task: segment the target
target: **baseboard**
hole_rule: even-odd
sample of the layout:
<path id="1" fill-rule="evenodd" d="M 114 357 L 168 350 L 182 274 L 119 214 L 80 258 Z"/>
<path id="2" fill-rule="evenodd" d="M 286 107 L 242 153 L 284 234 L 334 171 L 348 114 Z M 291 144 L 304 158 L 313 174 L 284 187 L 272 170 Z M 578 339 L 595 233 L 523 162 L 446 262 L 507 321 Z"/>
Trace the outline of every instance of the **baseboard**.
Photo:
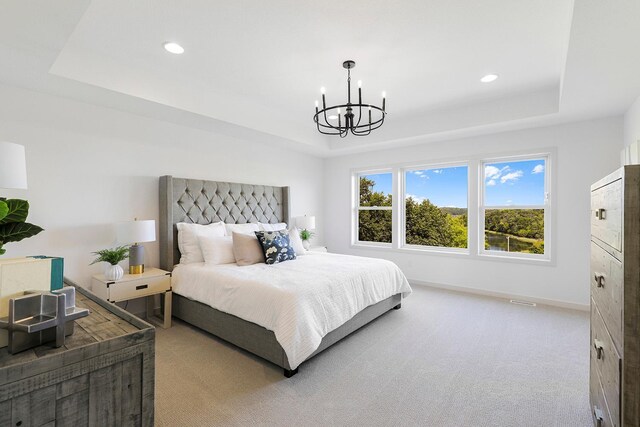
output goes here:
<path id="1" fill-rule="evenodd" d="M 481 295 L 510 300 L 512 299 L 528 301 L 538 304 L 558 307 L 582 311 L 590 311 L 590 306 L 587 304 L 581 304 L 563 301 L 552 300 L 516 294 L 512 294 L 468 287 L 428 282 L 419 280 L 409 279 L 410 285 L 416 285 L 436 288 L 454 291 Z"/>

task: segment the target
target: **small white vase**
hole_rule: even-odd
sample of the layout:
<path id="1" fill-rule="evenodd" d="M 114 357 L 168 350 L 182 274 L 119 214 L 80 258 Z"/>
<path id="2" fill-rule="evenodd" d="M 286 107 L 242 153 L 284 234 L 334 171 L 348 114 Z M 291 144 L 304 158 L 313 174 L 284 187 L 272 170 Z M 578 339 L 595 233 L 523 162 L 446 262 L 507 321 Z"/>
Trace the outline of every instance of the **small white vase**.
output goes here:
<path id="1" fill-rule="evenodd" d="M 310 248 L 310 241 L 308 240 L 303 240 L 302 243 L 304 248 L 308 251 Z"/>
<path id="2" fill-rule="evenodd" d="M 105 269 L 104 275 L 106 279 L 112 281 L 116 281 L 122 279 L 122 278 L 124 274 L 123 268 L 119 265 L 115 265 L 107 264 L 106 268 Z"/>

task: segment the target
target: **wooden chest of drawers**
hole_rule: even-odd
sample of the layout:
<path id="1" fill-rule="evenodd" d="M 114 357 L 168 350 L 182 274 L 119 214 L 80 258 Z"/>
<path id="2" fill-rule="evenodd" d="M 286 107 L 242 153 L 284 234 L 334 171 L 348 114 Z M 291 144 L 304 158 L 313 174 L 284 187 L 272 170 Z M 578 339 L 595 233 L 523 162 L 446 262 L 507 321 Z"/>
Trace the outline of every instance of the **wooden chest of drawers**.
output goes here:
<path id="1" fill-rule="evenodd" d="M 597 427 L 622 426 L 640 426 L 640 165 L 623 167 L 591 186 L 591 260 L 590 264 L 591 296 L 591 341 L 590 398 L 594 423 Z"/>
<path id="2" fill-rule="evenodd" d="M 102 300 L 81 287 L 76 287 L 76 305 L 89 308 L 91 314 L 76 321 L 74 334 L 66 337 L 64 347 L 56 348 L 45 345 L 13 355 L 8 354 L 7 348 L 0 349 L 0 426 L 152 426 L 154 422 L 155 331 L 153 327 L 114 305 Z"/>

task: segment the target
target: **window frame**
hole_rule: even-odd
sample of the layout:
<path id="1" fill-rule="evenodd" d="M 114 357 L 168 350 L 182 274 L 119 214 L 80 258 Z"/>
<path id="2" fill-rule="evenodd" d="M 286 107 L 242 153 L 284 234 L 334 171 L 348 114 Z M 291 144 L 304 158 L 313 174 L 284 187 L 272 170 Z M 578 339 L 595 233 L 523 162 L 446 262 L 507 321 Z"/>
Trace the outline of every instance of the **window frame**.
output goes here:
<path id="1" fill-rule="evenodd" d="M 537 260 L 551 261 L 552 244 L 550 246 L 551 230 L 551 214 L 552 208 L 550 187 L 551 153 L 540 153 L 538 154 L 526 154 L 514 156 L 507 156 L 487 158 L 480 160 L 479 165 L 478 220 L 478 256 L 483 257 Z M 485 199 L 486 185 L 484 173 L 485 173 L 485 166 L 489 164 L 510 162 L 527 161 L 533 160 L 544 160 L 545 164 L 544 177 L 544 205 L 485 205 Z M 544 244 L 545 250 L 544 254 L 536 254 L 517 252 L 510 252 L 490 250 L 484 248 L 485 236 L 485 222 L 486 210 L 493 210 L 496 209 L 502 210 L 507 209 L 521 210 L 526 209 L 542 209 L 544 212 Z"/>
<path id="2" fill-rule="evenodd" d="M 557 147 L 543 147 L 538 149 L 524 150 L 447 158 L 379 165 L 365 168 L 350 168 L 351 186 L 351 232 L 350 247 L 356 249 L 453 257 L 461 257 L 474 260 L 552 266 L 556 266 L 556 217 L 555 206 L 557 202 L 555 184 Z M 545 158 L 545 229 L 544 233 L 545 255 L 505 252 L 484 250 L 484 234 L 485 228 L 484 207 L 484 164 L 504 161 L 532 160 Z M 406 244 L 406 233 L 404 193 L 406 194 L 405 170 L 413 170 L 463 166 L 468 166 L 468 186 L 467 201 L 468 223 L 467 248 L 448 248 Z M 358 241 L 359 176 L 378 173 L 392 173 L 392 243 Z"/>
<path id="3" fill-rule="evenodd" d="M 469 226 L 469 212 L 471 188 L 471 166 L 469 161 L 456 161 L 458 162 L 438 163 L 431 163 L 413 164 L 409 166 L 399 168 L 398 172 L 400 176 L 400 192 L 401 200 L 399 212 L 399 248 L 409 250 L 439 253 L 470 254 L 471 230 Z M 406 187 L 406 173 L 418 170 L 427 170 L 453 168 L 454 167 L 467 167 L 467 248 L 462 248 L 409 244 L 406 241 L 406 196 L 407 192 Z"/>
<path id="4" fill-rule="evenodd" d="M 358 170 L 352 174 L 352 196 L 353 200 L 352 205 L 352 245 L 377 247 L 392 248 L 393 246 L 395 234 L 394 231 L 395 211 L 394 206 L 396 203 L 396 196 L 395 191 L 396 179 L 393 168 L 382 168 L 378 169 L 374 169 Z M 378 210 L 380 211 L 387 210 L 392 212 L 392 242 L 372 242 L 359 240 L 359 211 L 367 211 Z M 391 174 L 392 180 L 392 189 L 391 193 L 392 199 L 392 206 L 378 206 L 360 207 L 360 178 L 363 176 L 379 174 Z"/>

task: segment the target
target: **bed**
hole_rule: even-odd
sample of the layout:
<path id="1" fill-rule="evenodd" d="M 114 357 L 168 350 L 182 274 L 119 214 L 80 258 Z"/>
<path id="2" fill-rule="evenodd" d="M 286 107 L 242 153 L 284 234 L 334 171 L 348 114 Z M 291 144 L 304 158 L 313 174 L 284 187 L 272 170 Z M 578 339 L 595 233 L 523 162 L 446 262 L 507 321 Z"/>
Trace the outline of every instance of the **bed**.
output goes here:
<path id="1" fill-rule="evenodd" d="M 178 265 L 180 258 L 177 242 L 177 223 L 184 222 L 207 224 L 220 221 L 237 224 L 252 222 L 273 223 L 290 222 L 289 205 L 289 188 L 187 179 L 164 176 L 160 178 L 160 264 L 162 268 L 173 272 L 173 315 L 178 318 L 273 363 L 282 368 L 286 377 L 296 374 L 301 363 L 313 357 L 351 333 L 392 309 L 400 309 L 402 296 L 411 292 L 406 280 L 395 264 L 384 261 L 334 254 L 310 253 L 277 266 L 258 265 L 239 267 L 234 264 L 210 267 L 203 264 Z M 312 289 L 321 309 L 304 306 L 304 298 L 289 302 L 303 269 L 328 271 L 308 280 L 304 288 Z M 338 281 L 351 291 L 358 301 L 333 301 L 321 290 Z M 250 308 L 265 300 L 278 307 L 273 309 L 271 316 Z M 308 322 L 294 322 L 295 330 L 289 330 L 291 313 L 295 316 L 310 311 Z M 252 301 L 261 292 L 264 281 L 269 281 L 271 291 Z M 388 275 L 393 286 L 382 287 L 379 276 Z M 312 322 L 324 313 L 326 320 L 318 323 Z M 296 336 L 294 348 L 291 344 L 291 336 Z M 361 296 L 357 291 L 367 289 Z M 354 273 L 348 266 L 352 262 Z"/>

